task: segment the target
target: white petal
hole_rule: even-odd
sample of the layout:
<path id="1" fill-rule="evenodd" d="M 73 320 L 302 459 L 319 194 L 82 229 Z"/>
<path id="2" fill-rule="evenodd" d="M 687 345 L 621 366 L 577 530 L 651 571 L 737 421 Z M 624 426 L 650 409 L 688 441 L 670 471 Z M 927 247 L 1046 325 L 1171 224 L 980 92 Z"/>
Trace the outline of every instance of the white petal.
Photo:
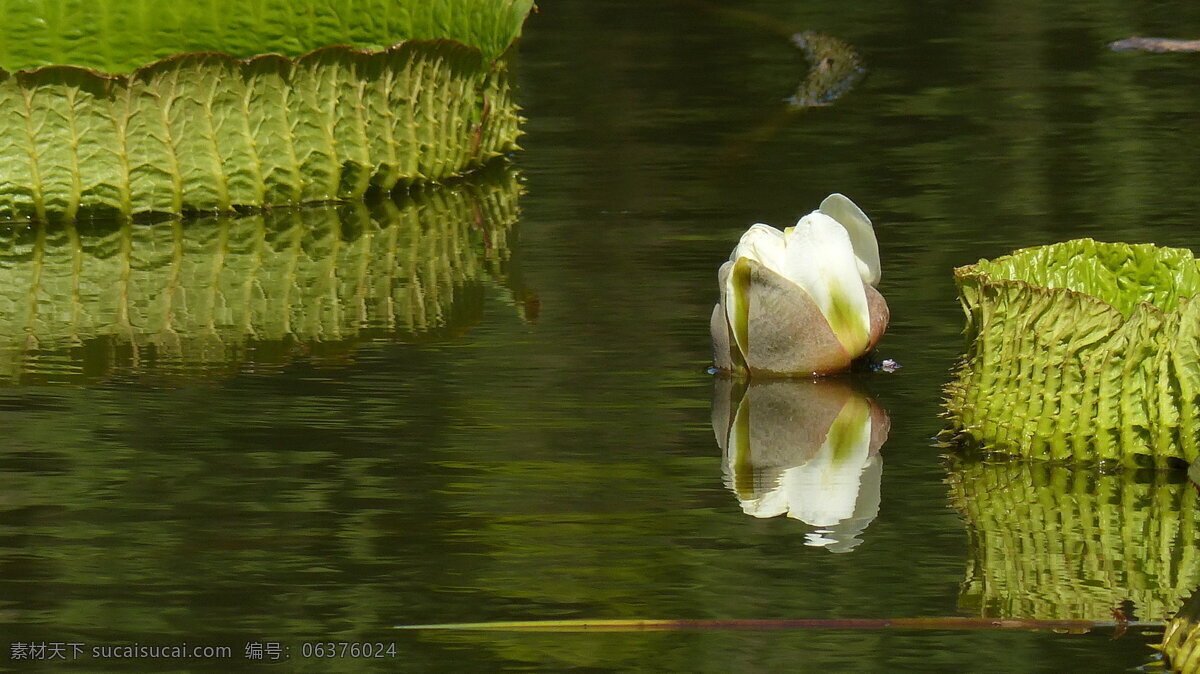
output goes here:
<path id="1" fill-rule="evenodd" d="M 821 204 L 818 211 L 833 218 L 843 226 L 849 234 L 855 254 L 859 261 L 863 281 L 876 286 L 881 278 L 881 270 L 877 240 L 870 220 L 860 208 L 849 199 L 840 193 L 830 194 Z"/>
<path id="2" fill-rule="evenodd" d="M 732 340 L 744 359 L 748 351 L 746 320 L 749 310 L 748 287 L 744 275 L 745 269 L 736 265 L 738 259 L 751 259 L 769 268 L 784 264 L 786 257 L 784 232 L 765 224 L 755 223 L 743 234 L 730 257 L 730 264 L 724 265 L 719 272 L 719 277 L 722 281 L 721 302 L 724 306 Z"/>
<path id="3" fill-rule="evenodd" d="M 724 305 L 733 343 L 744 359 L 748 353 L 749 279 L 749 267 L 744 263 L 739 265 L 738 260 L 752 260 L 769 269 L 776 269 L 787 264 L 786 240 L 783 232 L 766 224 L 756 223 L 743 234 L 732 252 L 728 266 L 723 265 L 718 275 L 723 284 L 721 301 Z"/>
<path id="4" fill-rule="evenodd" d="M 740 258 L 744 257 L 752 259 L 774 270 L 784 257 L 785 238 L 783 232 L 769 225 L 757 223 L 749 228 L 742 236 L 730 257 L 730 261 L 735 261 Z"/>
<path id="5" fill-rule="evenodd" d="M 745 262 L 732 261 L 726 263 L 719 271 L 719 276 L 724 279 L 721 299 L 724 306 L 725 316 L 732 344 L 740 355 L 741 360 L 745 361 L 748 352 L 749 314 L 750 307 L 749 264 Z"/>
<path id="6" fill-rule="evenodd" d="M 870 315 L 862 278 L 847 229 L 830 217 L 818 212 L 806 216 L 786 232 L 786 267 L 777 271 L 806 291 L 811 297 L 848 353 L 855 357 L 865 352 L 869 343 Z"/>

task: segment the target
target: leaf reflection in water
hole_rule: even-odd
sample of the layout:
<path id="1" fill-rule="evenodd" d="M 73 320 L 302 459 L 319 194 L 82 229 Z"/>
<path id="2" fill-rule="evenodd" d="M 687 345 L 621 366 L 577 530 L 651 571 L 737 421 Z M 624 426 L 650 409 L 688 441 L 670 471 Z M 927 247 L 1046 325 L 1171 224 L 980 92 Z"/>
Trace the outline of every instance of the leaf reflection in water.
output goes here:
<path id="1" fill-rule="evenodd" d="M 836 552 L 850 552 L 862 542 L 860 536 L 879 512 L 882 468 L 879 450 L 887 438 L 890 422 L 886 413 L 875 401 L 846 382 L 837 380 L 776 380 L 752 383 L 718 376 L 714 385 L 713 428 L 724 456 L 724 473 L 727 486 L 735 493 L 745 513 L 762 519 L 784 514 L 815 527 L 806 537 L 806 544 Z"/>
<path id="2" fill-rule="evenodd" d="M 1065 618 L 1106 620 L 1126 602 L 1132 602 L 1136 620 L 1161 620 L 1169 617 L 1200 582 L 1200 507 L 1196 490 L 1182 471 L 1146 470 L 1108 473 L 1092 468 L 1023 461 L 988 462 L 956 458 L 948 479 L 951 502 L 964 518 L 969 542 L 969 564 L 958 602 L 961 608 L 971 614 L 996 618 L 1048 619 Z"/>
<path id="3" fill-rule="evenodd" d="M 499 167 L 466 181 L 414 190 L 394 199 L 265 211 L 239 216 L 210 216 L 149 222 L 112 221 L 0 226 L 0 383 L 80 383 L 120 373 L 191 378 L 230 374 L 247 365 L 286 363 L 297 355 L 341 359 L 367 340 L 426 341 L 461 334 L 482 314 L 482 286 L 493 278 L 508 286 L 519 309 L 524 293 L 512 268 L 510 242 L 518 214 L 519 180 L 512 168 Z"/>

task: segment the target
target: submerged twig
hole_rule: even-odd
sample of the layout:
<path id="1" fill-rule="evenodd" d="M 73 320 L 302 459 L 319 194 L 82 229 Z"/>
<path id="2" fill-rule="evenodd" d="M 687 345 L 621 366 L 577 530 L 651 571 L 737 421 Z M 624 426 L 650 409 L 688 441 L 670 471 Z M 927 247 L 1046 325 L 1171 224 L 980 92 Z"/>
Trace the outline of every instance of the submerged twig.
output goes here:
<path id="1" fill-rule="evenodd" d="M 1190 40 L 1148 37 L 1132 37 L 1112 42 L 1108 46 L 1115 51 L 1143 51 L 1157 53 L 1180 52 L 1200 52 L 1200 40 Z"/>
<path id="2" fill-rule="evenodd" d="M 410 625 L 397 625 L 394 629 L 411 630 L 483 631 L 561 632 L 587 632 L 594 631 L 617 632 L 653 631 L 740 630 L 863 630 L 897 629 L 908 630 L 1022 630 L 1085 633 L 1095 629 L 1161 628 L 1165 624 L 1160 621 L 1129 622 L 1082 620 L 1003 619 L 958 617 L 927 617 L 923 618 L 859 619 L 800 619 L 654 620 L 619 619 L 613 620 L 568 620 L 512 621 Z"/>

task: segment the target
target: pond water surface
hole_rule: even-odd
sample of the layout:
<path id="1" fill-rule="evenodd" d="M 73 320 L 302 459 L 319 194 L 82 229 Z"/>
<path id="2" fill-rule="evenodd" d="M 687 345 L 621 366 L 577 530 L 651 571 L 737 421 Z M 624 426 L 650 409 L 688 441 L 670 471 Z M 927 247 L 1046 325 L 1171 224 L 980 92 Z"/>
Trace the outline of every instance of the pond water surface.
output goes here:
<path id="1" fill-rule="evenodd" d="M 936 444 L 942 389 L 963 346 L 951 269 L 1014 249 L 1081 236 L 1182 246 L 1197 244 L 1200 71 L 1198 54 L 1111 53 L 1105 43 L 1135 34 L 1200 38 L 1200 8 L 1190 3 L 741 2 L 746 15 L 719 14 L 704 4 L 663 0 L 547 1 L 528 22 L 517 65 L 527 133 L 510 169 L 455 188 L 484 196 L 423 195 L 361 213 L 312 215 L 309 235 L 286 223 L 209 223 L 196 232 L 82 230 L 73 236 L 96 249 L 123 245 L 181 261 L 210 244 L 226 252 L 232 276 L 198 266 L 225 294 L 207 304 L 189 295 L 192 323 L 130 338 L 103 330 L 29 342 L 21 330 L 6 338 L 0 395 L 0 633 L 4 642 L 227 645 L 243 668 L 247 645 L 281 645 L 292 669 L 412 671 L 1122 671 L 1151 661 L 1153 634 L 927 631 L 717 631 L 551 634 L 393 631 L 392 625 L 570 618 L 745 619 L 943 617 L 1108 618 L 1118 606 L 1144 619 L 1162 619 L 1199 583 L 1194 491 L 1174 475 L 1079 476 L 1069 471 L 951 465 Z M 719 383 L 706 372 L 716 270 L 748 223 L 790 224 L 836 190 L 851 196 L 875 220 L 893 321 L 879 353 L 904 367 L 850 378 L 890 416 L 890 435 L 860 485 L 854 522 L 837 530 L 783 516 L 755 518 L 724 455 Z M 789 112 L 785 103 L 809 69 L 804 57 L 783 35 L 785 30 L 817 30 L 855 46 L 869 74 L 832 105 Z M 129 266 L 150 299 L 129 305 L 152 317 L 160 292 L 189 282 L 148 258 Z M 306 642 L 395 643 L 395 659 L 304 658 Z M 240 254 L 277 304 L 238 314 Z M 7 272 L 60 235 L 8 232 Z M 771 409 L 804 412 L 814 391 L 799 386 Z M 87 311 L 87 300 L 69 283 L 52 308 Z M 253 325 L 256 338 L 230 338 L 213 324 Z M 371 305 L 358 290 L 386 286 L 391 299 Z M 153 663 L 156 669 L 224 666 L 191 660 Z M 83 669 L 122 668 L 129 663 L 89 660 Z"/>

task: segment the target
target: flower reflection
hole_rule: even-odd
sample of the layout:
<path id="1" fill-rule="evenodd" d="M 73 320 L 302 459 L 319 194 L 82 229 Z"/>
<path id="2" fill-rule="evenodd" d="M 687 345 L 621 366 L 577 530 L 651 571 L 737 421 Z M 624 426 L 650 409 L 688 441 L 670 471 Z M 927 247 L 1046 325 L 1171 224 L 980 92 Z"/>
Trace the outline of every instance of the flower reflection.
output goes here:
<path id="1" fill-rule="evenodd" d="M 724 456 L 724 472 L 727 485 L 736 495 L 745 513 L 763 519 L 784 514 L 815 527 L 805 538 L 808 545 L 843 553 L 861 544 L 860 536 L 879 511 L 882 464 L 878 451 L 886 439 L 890 424 L 886 412 L 873 400 L 843 381 L 775 380 L 753 384 L 720 376 L 716 381 L 713 410 L 713 427 Z"/>

